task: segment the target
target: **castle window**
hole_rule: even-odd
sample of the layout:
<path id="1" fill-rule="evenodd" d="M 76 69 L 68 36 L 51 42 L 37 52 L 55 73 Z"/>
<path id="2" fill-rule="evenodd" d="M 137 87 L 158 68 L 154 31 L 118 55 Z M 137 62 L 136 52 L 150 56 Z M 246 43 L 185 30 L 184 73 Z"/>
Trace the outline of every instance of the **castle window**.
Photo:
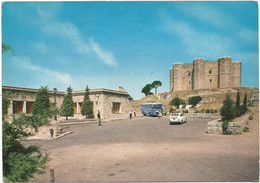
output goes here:
<path id="1" fill-rule="evenodd" d="M 189 86 L 191 83 L 191 81 L 189 81 Z"/>
<path id="2" fill-rule="evenodd" d="M 212 72 L 211 68 L 209 71 L 209 74 L 213 73 Z"/>
<path id="3" fill-rule="evenodd" d="M 190 72 L 188 72 L 188 76 L 190 76 Z"/>
<path id="4" fill-rule="evenodd" d="M 212 79 L 210 79 L 210 84 L 212 81 Z"/>

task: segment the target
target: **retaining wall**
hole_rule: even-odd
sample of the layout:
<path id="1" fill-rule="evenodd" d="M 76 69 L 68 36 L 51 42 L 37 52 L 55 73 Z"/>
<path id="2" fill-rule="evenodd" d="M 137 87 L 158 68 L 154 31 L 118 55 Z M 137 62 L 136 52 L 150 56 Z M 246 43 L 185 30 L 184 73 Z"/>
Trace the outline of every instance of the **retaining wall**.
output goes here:
<path id="1" fill-rule="evenodd" d="M 218 114 L 216 113 L 215 113 L 186 113 L 185 116 L 192 118 L 207 118 L 218 119 L 222 117 Z"/>
<path id="2" fill-rule="evenodd" d="M 230 132 L 232 132 L 232 134 L 242 134 L 243 131 L 245 127 L 248 122 L 248 121 L 250 114 L 251 113 L 247 113 L 242 116 L 233 120 L 231 123 L 230 121 L 228 127 L 227 131 Z M 220 119 L 218 119 L 208 122 L 207 131 L 207 133 L 222 134 L 223 130 L 222 131 L 222 126 L 223 122 L 219 122 Z"/>

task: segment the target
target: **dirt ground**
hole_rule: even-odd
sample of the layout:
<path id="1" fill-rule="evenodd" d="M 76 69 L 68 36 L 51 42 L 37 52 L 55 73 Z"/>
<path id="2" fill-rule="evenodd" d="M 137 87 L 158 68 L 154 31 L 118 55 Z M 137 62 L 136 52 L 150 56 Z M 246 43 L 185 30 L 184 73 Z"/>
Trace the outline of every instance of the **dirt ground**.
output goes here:
<path id="1" fill-rule="evenodd" d="M 258 107 L 250 108 L 254 113 L 254 119 L 249 121 L 248 125 L 250 132 L 245 132 L 241 135 L 215 135 L 205 133 L 207 128 L 207 123 L 211 119 L 193 119 L 189 118 L 186 124 L 180 125 L 169 125 L 168 116 L 161 119 L 148 117 L 141 117 L 125 120 L 112 121 L 104 123 L 100 127 L 95 124 L 85 125 L 72 125 L 65 129 L 68 131 L 73 131 L 73 134 L 54 140 L 25 142 L 26 145 L 35 144 L 51 153 L 52 160 L 49 164 L 49 168 L 46 174 L 36 176 L 32 181 L 43 182 L 50 181 L 50 169 L 54 169 L 56 182 L 69 182 L 108 181 L 213 181 L 230 181 L 234 182 L 243 181 L 259 181 L 259 122 Z"/>

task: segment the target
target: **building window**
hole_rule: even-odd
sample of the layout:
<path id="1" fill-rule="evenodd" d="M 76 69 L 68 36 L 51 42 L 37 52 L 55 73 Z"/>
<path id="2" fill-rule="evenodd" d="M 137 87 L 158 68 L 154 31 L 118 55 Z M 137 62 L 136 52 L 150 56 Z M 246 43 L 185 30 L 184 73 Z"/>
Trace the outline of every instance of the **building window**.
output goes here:
<path id="1" fill-rule="evenodd" d="M 81 113 L 82 108 L 83 104 L 83 102 L 79 102 L 79 112 Z"/>
<path id="2" fill-rule="evenodd" d="M 188 72 L 188 76 L 190 76 L 190 72 Z"/>
<path id="3" fill-rule="evenodd" d="M 33 102 L 26 102 L 26 113 L 28 114 L 32 114 L 32 108 Z"/>
<path id="4" fill-rule="evenodd" d="M 73 103 L 73 106 L 74 114 L 77 114 L 77 103 Z"/>
<path id="5" fill-rule="evenodd" d="M 210 68 L 209 73 L 210 74 L 212 74 L 212 70 Z"/>
<path id="6" fill-rule="evenodd" d="M 122 111 L 120 111 L 121 103 L 115 102 L 113 102 L 113 108 L 112 109 L 114 114 L 118 114 Z"/>
<path id="7" fill-rule="evenodd" d="M 212 79 L 210 79 L 210 84 L 212 81 Z"/>
<path id="8" fill-rule="evenodd" d="M 19 114 L 23 113 L 23 101 L 13 101 L 13 113 L 15 114 Z"/>
<path id="9" fill-rule="evenodd" d="M 189 81 L 189 86 L 191 83 L 191 81 Z"/>

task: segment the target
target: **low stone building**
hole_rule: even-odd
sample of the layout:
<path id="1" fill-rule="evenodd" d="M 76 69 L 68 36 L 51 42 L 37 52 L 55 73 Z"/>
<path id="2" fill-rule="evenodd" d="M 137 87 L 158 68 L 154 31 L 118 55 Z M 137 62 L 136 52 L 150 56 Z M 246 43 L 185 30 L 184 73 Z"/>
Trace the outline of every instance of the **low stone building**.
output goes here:
<path id="1" fill-rule="evenodd" d="M 92 102 L 94 118 L 97 119 L 97 112 L 100 111 L 101 115 L 101 119 L 106 120 L 120 119 L 124 119 L 128 118 L 129 112 L 132 107 L 132 97 L 122 88 L 124 87 L 119 87 L 119 91 L 107 89 L 89 89 L 89 97 Z M 27 88 L 17 87 L 3 86 L 2 89 L 3 92 L 9 92 L 10 96 L 10 105 L 8 109 L 8 114 L 19 114 L 23 113 L 30 114 L 32 113 L 32 106 L 34 102 L 38 89 Z M 74 118 L 82 119 L 86 117 L 81 115 L 81 110 L 83 102 L 85 90 L 80 91 L 73 91 L 72 94 L 74 105 Z M 49 90 L 50 98 L 50 102 L 54 107 L 54 94 L 56 99 L 56 105 L 59 109 L 61 106 L 66 92 L 59 91 L 55 92 L 53 90 Z M 63 119 L 66 117 L 58 116 L 58 120 Z"/>

